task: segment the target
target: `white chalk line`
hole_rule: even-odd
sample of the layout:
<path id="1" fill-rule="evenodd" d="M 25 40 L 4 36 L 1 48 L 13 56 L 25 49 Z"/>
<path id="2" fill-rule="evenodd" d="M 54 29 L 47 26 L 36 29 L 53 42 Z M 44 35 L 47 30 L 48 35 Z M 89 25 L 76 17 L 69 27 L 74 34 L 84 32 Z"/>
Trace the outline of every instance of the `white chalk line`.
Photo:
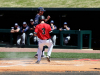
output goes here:
<path id="1" fill-rule="evenodd" d="M 27 66 L 24 64 L 18 64 L 12 65 L 8 64 L 10 65 L 0 66 L 1 67 L 7 67 L 18 66 Z M 15 63 L 13 62 L 2 62 L 1 65 L 7 63 Z"/>
<path id="2" fill-rule="evenodd" d="M 64 62 L 67 66 L 67 63 L 72 64 L 70 62 L 66 62 L 56 61 L 55 62 L 59 64 L 60 63 L 64 64 Z M 74 64 L 74 62 L 72 62 L 74 66 L 82 66 L 85 65 L 81 63 L 77 64 Z M 62 65 L 61 64 L 61 66 L 62 66 Z"/>

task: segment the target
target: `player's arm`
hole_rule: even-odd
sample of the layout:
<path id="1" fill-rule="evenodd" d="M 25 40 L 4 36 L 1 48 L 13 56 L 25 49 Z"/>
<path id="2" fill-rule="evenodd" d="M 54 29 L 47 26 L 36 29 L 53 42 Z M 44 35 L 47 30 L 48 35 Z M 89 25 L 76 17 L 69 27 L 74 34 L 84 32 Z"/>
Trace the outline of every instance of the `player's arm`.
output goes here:
<path id="1" fill-rule="evenodd" d="M 64 29 L 60 28 L 58 29 L 61 31 Z"/>
<path id="2" fill-rule="evenodd" d="M 19 27 L 18 29 L 14 30 L 14 32 L 19 32 L 20 31 Z"/>
<path id="3" fill-rule="evenodd" d="M 19 27 L 15 30 L 13 31 L 15 32 L 19 32 L 20 31 L 20 27 Z"/>
<path id="4" fill-rule="evenodd" d="M 10 32 L 13 33 L 14 33 L 14 27 L 10 27 L 12 28 Z"/>
<path id="5" fill-rule="evenodd" d="M 14 29 L 10 29 L 12 30 L 9 32 L 14 33 Z"/>
<path id="6" fill-rule="evenodd" d="M 53 31 L 55 29 L 54 25 L 51 25 Z"/>
<path id="7" fill-rule="evenodd" d="M 29 27 L 28 25 L 25 29 L 25 30 L 22 31 L 25 32 L 29 29 Z"/>
<path id="8" fill-rule="evenodd" d="M 45 19 L 45 23 L 46 22 L 51 18 L 48 14 L 47 19 Z"/>
<path id="9" fill-rule="evenodd" d="M 39 16 L 36 15 L 34 21 L 35 19 L 34 24 L 35 26 L 38 25 L 39 21 Z"/>
<path id="10" fill-rule="evenodd" d="M 33 28 L 30 28 L 30 30 L 34 30 L 35 27 L 33 25 Z"/>
<path id="11" fill-rule="evenodd" d="M 57 28 L 55 25 L 54 27 L 55 31 Z"/>
<path id="12" fill-rule="evenodd" d="M 70 30 L 70 28 L 66 26 L 66 28 L 65 26 L 66 30 Z"/>
<path id="13" fill-rule="evenodd" d="M 34 36 L 37 36 L 38 31 L 38 27 L 37 25 L 34 32 Z"/>
<path id="14" fill-rule="evenodd" d="M 52 27 L 53 29 L 51 30 L 56 30 L 57 28 L 54 24 Z"/>
<path id="15" fill-rule="evenodd" d="M 33 28 L 29 28 L 30 30 L 34 30 L 34 26 Z"/>

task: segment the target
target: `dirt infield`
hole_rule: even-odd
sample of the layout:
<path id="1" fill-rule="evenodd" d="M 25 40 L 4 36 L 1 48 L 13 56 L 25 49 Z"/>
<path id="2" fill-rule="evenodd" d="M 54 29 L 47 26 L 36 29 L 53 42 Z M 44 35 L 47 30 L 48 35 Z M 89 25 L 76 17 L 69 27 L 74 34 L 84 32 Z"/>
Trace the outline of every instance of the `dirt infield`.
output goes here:
<path id="1" fill-rule="evenodd" d="M 73 71 L 100 71 L 100 59 L 74 59 L 70 60 L 66 59 L 56 59 L 52 58 L 50 63 L 48 62 L 47 62 L 46 58 L 42 59 L 40 63 L 41 64 L 37 64 L 35 63 L 37 59 L 33 58 L 34 59 L 15 59 L 17 60 L 13 59 L 12 60 L 6 59 L 0 59 L 0 72 L 9 71 L 41 71 L 54 72 L 58 72 Z M 0 52 L 36 52 L 37 50 L 37 48 L 6 48 L 2 47 L 4 48 L 0 48 Z M 94 50 L 96 51 L 92 50 L 73 50 L 75 49 L 71 50 L 69 50 L 65 49 L 67 50 L 59 49 L 53 49 L 53 52 L 71 52 L 75 53 L 73 52 L 82 53 L 99 53 L 100 51 Z"/>
<path id="2" fill-rule="evenodd" d="M 23 59 L 19 60 L 18 59 L 16 60 L 0 60 L 0 72 L 7 71 L 41 71 L 54 72 L 58 72 L 73 71 L 100 71 L 100 59 L 85 59 L 71 60 L 59 60 L 61 59 L 57 60 L 56 59 L 51 61 L 50 63 L 45 60 L 46 59 L 42 60 L 41 60 L 40 64 L 36 64 L 35 61 L 36 63 L 36 59 L 27 59 L 21 60 Z"/>

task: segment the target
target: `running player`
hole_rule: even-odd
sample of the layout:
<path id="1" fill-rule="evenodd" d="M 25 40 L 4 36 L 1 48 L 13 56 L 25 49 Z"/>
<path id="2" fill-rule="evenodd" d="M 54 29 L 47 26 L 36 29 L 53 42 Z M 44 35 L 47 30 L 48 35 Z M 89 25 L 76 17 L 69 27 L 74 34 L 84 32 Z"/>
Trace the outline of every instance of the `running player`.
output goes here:
<path id="1" fill-rule="evenodd" d="M 50 26 L 50 25 L 45 23 L 45 17 L 44 16 L 40 16 L 40 24 L 37 25 L 35 29 L 34 36 L 38 36 L 39 40 L 38 49 L 38 58 L 36 62 L 38 65 L 40 63 L 42 52 L 43 46 L 46 46 L 44 45 L 48 46 L 47 60 L 49 62 L 50 62 L 50 58 L 53 46 L 51 39 L 50 32 L 52 32 L 52 30 Z"/>

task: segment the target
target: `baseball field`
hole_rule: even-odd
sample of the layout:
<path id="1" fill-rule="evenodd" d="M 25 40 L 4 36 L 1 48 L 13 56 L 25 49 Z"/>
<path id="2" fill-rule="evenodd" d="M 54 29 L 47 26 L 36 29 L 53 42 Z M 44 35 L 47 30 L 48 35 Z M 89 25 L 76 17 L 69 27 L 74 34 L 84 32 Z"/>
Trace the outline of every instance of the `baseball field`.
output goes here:
<path id="1" fill-rule="evenodd" d="M 48 75 L 53 74 L 55 75 L 56 72 L 57 75 L 62 74 L 64 74 L 65 75 L 69 73 L 69 72 L 72 73 L 71 75 L 73 75 L 73 71 L 74 72 L 79 72 L 77 73 L 84 72 L 80 75 L 84 75 L 84 73 L 89 72 L 91 72 L 98 75 L 100 74 L 100 51 L 98 50 L 91 50 L 87 49 L 83 50 L 71 49 L 53 49 L 51 57 L 51 62 L 49 62 L 45 59 L 47 58 L 42 58 L 40 64 L 37 64 L 35 63 L 37 60 L 34 56 L 37 50 L 37 48 L 9 48 L 1 47 L 0 50 L 0 73 L 4 75 L 15 75 L 17 72 L 17 75 L 23 74 L 25 75 L 33 75 L 33 72 L 36 74 L 42 73 L 39 75 L 43 75 L 44 73 Z M 47 49 L 46 48 L 45 54 L 47 53 Z M 78 75 L 76 74 L 78 73 L 74 74 L 74 75 Z M 6 72 L 6 74 L 3 73 Z M 31 71 L 32 73 L 30 73 Z M 27 74 L 26 73 L 27 71 Z"/>
<path id="2" fill-rule="evenodd" d="M 45 7 L 50 8 L 48 7 L 57 8 L 61 8 L 59 7 L 67 8 L 65 7 L 72 8 L 96 8 L 100 7 L 100 3 L 99 5 L 100 1 L 100 0 L 0 0 L 0 7 L 37 7 L 35 8 L 42 6 L 40 7 Z"/>
<path id="3" fill-rule="evenodd" d="M 51 63 L 47 62 L 46 58 L 42 58 L 40 64 L 38 64 L 34 63 L 38 60 L 33 56 L 36 54 L 37 50 L 37 48 L 10 48 L 0 47 L 0 75 L 52 75 L 50 74 L 55 75 L 100 75 L 100 51 L 98 50 L 86 50 L 68 49 L 53 49 L 51 57 Z M 21 8 L 19 7 L 26 8 L 36 8 L 42 6 L 40 7 L 49 8 L 99 8 L 100 6 L 100 0 L 0 0 L 0 5 L 1 9 L 3 7 L 7 8 L 10 7 L 12 8 L 13 7 Z M 45 55 L 47 51 L 47 49 L 46 48 Z"/>

